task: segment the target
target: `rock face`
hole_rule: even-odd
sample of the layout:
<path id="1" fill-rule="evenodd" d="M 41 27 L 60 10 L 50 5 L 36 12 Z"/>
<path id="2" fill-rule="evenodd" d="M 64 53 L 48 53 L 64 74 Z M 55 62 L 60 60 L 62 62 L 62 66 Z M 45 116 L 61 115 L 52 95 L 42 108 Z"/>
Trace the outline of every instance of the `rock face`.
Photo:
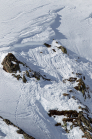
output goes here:
<path id="1" fill-rule="evenodd" d="M 52 46 L 46 43 L 44 43 L 45 46 L 49 48 L 50 47 Z"/>
<path id="2" fill-rule="evenodd" d="M 4 59 L 1 64 L 3 65 L 3 69 L 7 72 L 9 73 L 13 73 L 12 76 L 16 78 L 18 79 L 16 80 L 18 80 L 22 79 L 24 84 L 25 83 L 26 83 L 28 78 L 37 78 L 35 79 L 40 80 L 41 77 L 44 81 L 45 80 L 50 81 L 50 79 L 48 79 L 40 74 L 39 72 L 34 71 L 29 68 L 31 67 L 29 67 L 24 63 L 18 60 L 17 59 L 12 53 L 8 53 L 8 54 Z M 21 66 L 23 69 L 23 70 L 20 68 Z M 16 72 L 19 71 L 19 73 Z"/>
<path id="3" fill-rule="evenodd" d="M 61 49 L 62 52 L 66 54 L 67 54 L 67 51 L 65 47 L 61 46 L 57 47 L 60 49 Z"/>
<path id="4" fill-rule="evenodd" d="M 11 53 L 8 53 L 8 54 L 4 59 L 2 63 L 3 67 L 3 69 L 7 72 L 11 73 L 15 72 L 16 73 L 18 71 L 20 71 L 19 63 L 21 62 L 17 60 L 15 56 Z"/>

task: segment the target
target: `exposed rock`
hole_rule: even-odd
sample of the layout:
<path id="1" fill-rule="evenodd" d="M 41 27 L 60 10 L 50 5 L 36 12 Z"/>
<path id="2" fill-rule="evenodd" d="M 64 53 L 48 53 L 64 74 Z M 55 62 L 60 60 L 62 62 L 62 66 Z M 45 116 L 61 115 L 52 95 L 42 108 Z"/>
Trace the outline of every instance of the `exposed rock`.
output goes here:
<path id="1" fill-rule="evenodd" d="M 73 99 L 76 100 L 75 96 L 72 96 Z"/>
<path id="2" fill-rule="evenodd" d="M 11 125 L 17 128 L 19 130 L 15 131 L 19 134 L 22 134 L 24 137 L 24 139 L 35 139 L 35 138 L 31 136 L 26 133 L 20 128 L 13 124 L 10 120 L 6 119 L 4 119 L 2 118 L 4 122 L 8 125 Z M 1 119 L 1 115 L 0 117 Z"/>
<path id="3" fill-rule="evenodd" d="M 23 134 L 24 138 L 27 139 L 36 139 L 34 138 L 31 136 L 30 136 L 23 131 L 23 130 L 19 128 L 19 130 L 17 130 L 18 135 L 19 134 Z"/>
<path id="4" fill-rule="evenodd" d="M 69 96 L 69 94 L 65 93 L 63 93 L 63 96 Z"/>
<path id="5" fill-rule="evenodd" d="M 78 79 L 74 77 L 70 77 L 69 79 L 65 79 L 64 78 L 63 83 L 66 83 L 66 81 L 74 82 Z"/>
<path id="6" fill-rule="evenodd" d="M 49 48 L 50 47 L 52 46 L 46 43 L 44 43 L 45 46 Z"/>
<path id="7" fill-rule="evenodd" d="M 48 114 L 50 117 L 54 115 L 58 115 L 58 116 L 62 115 L 66 116 L 67 114 L 67 117 L 71 117 L 72 114 L 75 118 L 76 116 L 77 118 L 78 114 L 76 110 L 67 110 L 63 111 L 53 110 L 49 110 L 49 113 Z"/>
<path id="8" fill-rule="evenodd" d="M 23 77 L 23 82 L 26 83 L 27 81 L 26 77 L 25 76 L 24 74 Z"/>
<path id="9" fill-rule="evenodd" d="M 73 90 L 69 90 L 69 92 L 73 92 Z"/>
<path id="10" fill-rule="evenodd" d="M 77 90 L 82 92 L 83 96 L 85 95 L 86 87 L 86 86 L 82 79 L 80 78 L 81 79 L 77 80 L 78 84 L 78 86 L 73 87 Z"/>
<path id="11" fill-rule="evenodd" d="M 61 46 L 57 47 L 62 50 L 63 53 L 67 54 L 67 51 L 65 47 Z"/>
<path id="12" fill-rule="evenodd" d="M 4 122 L 8 125 L 14 125 L 12 126 L 16 127 L 11 121 L 7 119 L 3 119 Z"/>
<path id="13" fill-rule="evenodd" d="M 39 73 L 35 72 L 34 73 L 33 77 L 34 77 L 38 80 L 40 80 L 41 75 Z"/>
<path id="14" fill-rule="evenodd" d="M 67 110 L 63 111 L 65 110 L 61 111 L 53 110 L 49 110 L 48 116 L 49 114 L 50 118 L 51 116 L 56 115 L 58 116 L 63 115 L 67 117 L 68 118 L 63 118 L 62 120 L 64 124 L 63 126 L 60 124 L 62 123 L 58 123 L 54 125 L 57 126 L 61 126 L 65 128 L 64 129 L 68 134 L 69 132 L 69 131 L 73 129 L 75 127 L 80 127 L 80 128 L 84 134 L 83 138 L 84 137 L 86 137 L 88 139 L 92 139 L 92 135 L 91 132 L 92 134 L 91 120 L 90 119 L 92 118 L 87 118 L 87 116 L 83 115 L 83 111 L 79 111 L 79 113 L 75 110 Z M 70 130 L 67 129 L 67 122 L 71 122 L 73 124 L 70 126 Z"/>
<path id="15" fill-rule="evenodd" d="M 51 49 L 55 52 L 57 51 L 55 49 Z"/>
<path id="16" fill-rule="evenodd" d="M 28 135 L 28 134 L 25 133 L 23 134 L 25 139 L 36 139 L 34 138 L 33 137 Z"/>
<path id="17" fill-rule="evenodd" d="M 68 79 L 68 81 L 73 82 L 77 80 L 77 78 L 71 77 Z"/>
<path id="18" fill-rule="evenodd" d="M 80 73 L 76 73 L 77 76 L 81 76 L 83 74 Z"/>
<path id="19" fill-rule="evenodd" d="M 21 129 L 20 129 L 18 130 L 17 131 L 18 134 L 23 134 L 25 132 Z"/>
<path id="20" fill-rule="evenodd" d="M 55 126 L 61 126 L 61 123 L 56 123 Z"/>
<path id="21" fill-rule="evenodd" d="M 28 71 L 26 69 L 26 76 L 29 77 L 30 77 L 30 75 Z"/>
<path id="22" fill-rule="evenodd" d="M 17 77 L 17 80 L 21 79 L 22 77 L 18 74 L 19 75 L 13 74 L 11 75 L 14 76 L 16 79 Z"/>
<path id="23" fill-rule="evenodd" d="M 38 72 L 31 70 L 30 67 L 27 66 L 26 63 L 24 63 L 18 60 L 17 59 L 12 53 L 8 53 L 8 54 L 4 59 L 2 63 L 3 67 L 3 68 L 6 72 L 13 73 L 12 76 L 16 78 L 18 79 L 16 80 L 22 79 L 25 84 L 27 81 L 26 77 L 30 78 L 33 77 L 34 77 L 38 80 L 40 80 L 41 76 L 43 80 L 51 81 L 49 80 L 51 79 L 46 79 L 48 78 L 44 77 Z M 20 65 L 23 67 L 24 71 L 20 71 Z M 19 71 L 18 75 L 17 72 L 17 71 Z"/>
<path id="24" fill-rule="evenodd" d="M 4 59 L 2 63 L 3 67 L 3 69 L 7 72 L 11 73 L 15 72 L 20 71 L 20 69 L 19 65 L 20 61 L 17 60 L 15 56 L 11 53 L 8 53 L 8 54 Z"/>

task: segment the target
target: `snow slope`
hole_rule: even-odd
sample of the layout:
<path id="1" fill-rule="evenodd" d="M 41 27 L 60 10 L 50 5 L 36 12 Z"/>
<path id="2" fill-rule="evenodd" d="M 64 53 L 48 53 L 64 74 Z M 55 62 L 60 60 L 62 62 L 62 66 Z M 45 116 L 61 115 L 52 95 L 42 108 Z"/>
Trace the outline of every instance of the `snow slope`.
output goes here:
<path id="1" fill-rule="evenodd" d="M 76 77 L 76 73 L 82 73 L 86 78 L 85 82 L 90 88 L 92 91 L 92 65 L 91 60 L 92 56 L 91 53 L 92 51 L 91 46 L 92 42 L 91 38 L 92 32 L 91 33 L 92 5 L 92 1 L 80 0 L 75 1 L 75 0 L 68 1 L 68 0 L 63 1 L 58 0 L 58 3 L 56 0 L 50 1 L 52 0 L 43 1 L 41 0 L 37 1 L 27 0 L 27 3 L 23 0 L 15 1 L 17 0 L 12 0 L 12 2 L 8 0 L 5 1 L 1 0 L 0 3 L 0 64 L 7 53 L 11 52 L 20 60 L 25 63 L 33 70 L 39 72 L 45 76 L 52 81 L 44 81 L 42 78 L 39 82 L 34 78 L 28 79 L 28 81 L 25 85 L 21 80 L 18 81 L 8 73 L 7 74 L 3 69 L 1 64 L 0 66 L 0 114 L 1 116 L 10 120 L 16 125 L 23 129 L 26 132 L 37 139 L 77 139 L 77 138 L 81 139 L 83 134 L 81 130 L 77 127 L 75 128 L 68 134 L 65 133 L 62 127 L 60 128 L 54 126 L 56 122 L 61 122 L 63 117 L 50 118 L 47 113 L 50 109 L 69 110 L 75 110 L 79 111 L 78 106 L 82 106 L 86 105 L 90 110 L 90 117 L 92 112 L 91 101 L 92 103 L 92 98 L 85 100 L 81 93 L 74 90 L 77 101 L 72 98 L 73 94 L 70 94 L 71 98 L 65 97 L 64 98 L 63 93 L 68 93 L 76 84 L 72 84 L 69 82 L 63 83 L 63 79 L 67 79 L 70 77 Z M 67 48 L 68 54 L 63 54 L 61 50 L 56 47 L 62 45 Z M 43 45 L 46 42 L 51 44 L 51 48 L 48 48 Z M 56 43 L 57 40 L 60 43 Z M 55 49 L 55 53 L 52 49 Z M 1 138 L 5 138 L 4 136 Z"/>
<path id="2" fill-rule="evenodd" d="M 18 133 L 15 131 L 19 130 L 15 127 L 9 125 L 9 126 L 5 123 L 4 122 L 1 118 L 0 121 L 0 139 L 24 139 L 23 135 L 16 134 Z"/>

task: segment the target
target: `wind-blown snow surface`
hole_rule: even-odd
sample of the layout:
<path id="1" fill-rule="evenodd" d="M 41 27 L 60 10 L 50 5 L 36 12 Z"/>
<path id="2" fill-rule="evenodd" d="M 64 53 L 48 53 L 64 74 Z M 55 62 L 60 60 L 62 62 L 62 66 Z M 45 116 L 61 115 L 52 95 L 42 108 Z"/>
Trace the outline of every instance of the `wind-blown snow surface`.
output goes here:
<path id="1" fill-rule="evenodd" d="M 62 118 L 59 117 L 55 119 L 49 117 L 47 113 L 50 109 L 69 110 L 75 110 L 79 111 L 78 106 L 80 105 L 82 106 L 87 105 L 92 113 L 92 109 L 91 105 L 92 99 L 88 100 L 87 98 L 85 101 L 81 93 L 79 92 L 75 94 L 79 101 L 75 100 L 72 98 L 64 97 L 62 93 L 67 93 L 75 86 L 68 81 L 65 85 L 62 81 L 71 77 L 76 77 L 76 73 L 82 73 L 86 78 L 85 83 L 89 85 L 89 86 L 92 91 L 92 65 L 91 61 L 92 55 L 91 56 L 92 50 L 91 46 L 92 44 L 92 38 L 91 40 L 92 33 L 91 28 L 92 30 L 92 1 L 80 0 L 70 0 L 72 1 L 64 0 L 63 2 L 60 0 L 52 0 L 54 1 L 48 0 L 45 1 L 41 0 L 26 0 L 28 1 L 21 0 L 15 1 L 17 0 L 7 0 L 5 1 L 1 0 L 0 3 L 0 64 L 8 52 L 12 52 L 18 59 L 25 63 L 33 70 L 39 72 L 45 76 L 52 81 L 44 81 L 42 78 L 39 82 L 34 78 L 29 79 L 25 85 L 21 80 L 18 81 L 8 73 L 2 70 L 2 65 L 0 65 L 0 115 L 12 121 L 16 125 L 23 129 L 26 132 L 37 139 L 81 139 L 83 134 L 78 127 L 74 128 L 69 134 L 66 134 L 63 129 L 54 126 L 56 122 L 61 122 Z M 68 48 L 68 55 L 64 55 L 56 46 L 60 46 L 61 44 L 67 48 Z M 46 42 L 51 44 L 51 48 L 48 48 L 43 45 Z M 52 49 L 57 50 L 54 53 Z M 56 43 L 56 39 L 59 43 L 59 44 Z M 3 135 L 2 138 L 6 138 Z M 55 39 L 54 41 L 51 40 Z"/>

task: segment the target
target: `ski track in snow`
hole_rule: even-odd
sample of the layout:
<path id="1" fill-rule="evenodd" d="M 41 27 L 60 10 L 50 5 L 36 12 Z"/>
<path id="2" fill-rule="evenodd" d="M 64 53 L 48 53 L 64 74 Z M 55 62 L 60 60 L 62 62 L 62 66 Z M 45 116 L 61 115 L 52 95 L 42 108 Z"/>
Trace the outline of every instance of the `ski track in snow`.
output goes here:
<path id="1" fill-rule="evenodd" d="M 16 105 L 15 116 L 16 125 L 19 127 L 17 120 L 17 116 L 18 106 L 21 99 L 22 95 L 24 91 L 24 86 L 21 87 L 22 93 L 20 95 Z"/>

